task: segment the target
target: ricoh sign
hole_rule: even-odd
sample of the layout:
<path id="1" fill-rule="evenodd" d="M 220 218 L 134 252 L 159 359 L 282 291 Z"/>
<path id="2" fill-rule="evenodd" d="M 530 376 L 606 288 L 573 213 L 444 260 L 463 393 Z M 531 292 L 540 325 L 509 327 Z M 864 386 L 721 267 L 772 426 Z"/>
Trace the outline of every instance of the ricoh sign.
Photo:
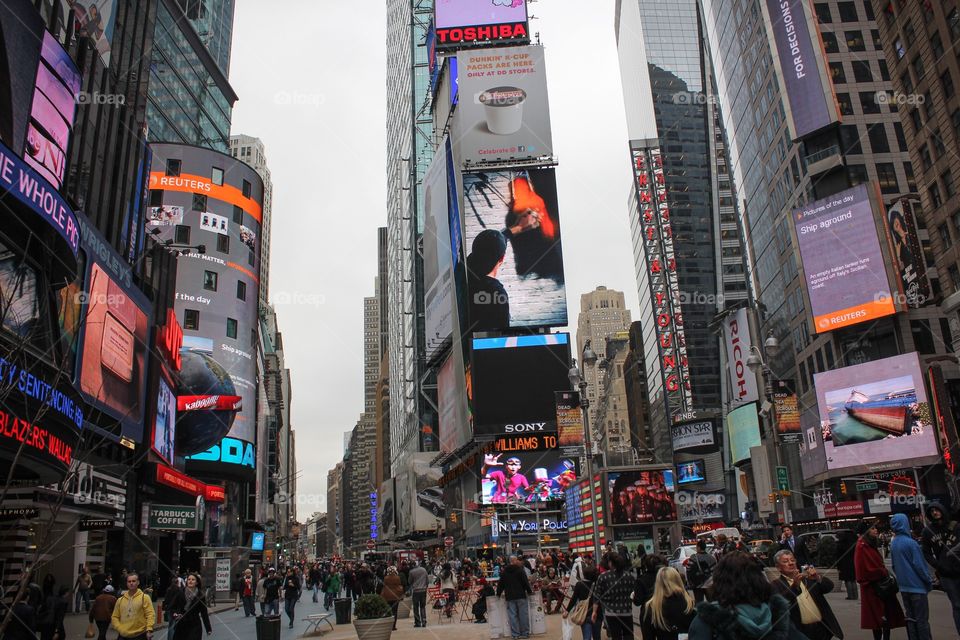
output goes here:
<path id="1" fill-rule="evenodd" d="M 750 354 L 752 346 L 750 334 L 748 311 L 745 307 L 727 316 L 724 322 L 724 337 L 727 359 L 727 368 L 730 382 L 731 396 L 731 406 L 737 406 L 756 401 L 759 399 L 756 375 L 746 366 L 746 361 Z"/>

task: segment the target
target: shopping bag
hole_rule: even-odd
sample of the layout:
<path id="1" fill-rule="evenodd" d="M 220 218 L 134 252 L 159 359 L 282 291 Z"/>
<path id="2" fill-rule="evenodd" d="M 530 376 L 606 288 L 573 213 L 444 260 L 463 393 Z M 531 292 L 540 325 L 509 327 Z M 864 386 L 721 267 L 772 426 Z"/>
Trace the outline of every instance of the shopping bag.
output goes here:
<path id="1" fill-rule="evenodd" d="M 97 637 L 98 633 L 95 624 L 92 622 L 90 622 L 85 632 L 84 638 L 92 638 Z"/>
<path id="2" fill-rule="evenodd" d="M 575 626 L 565 617 L 562 622 L 562 640 L 573 640 Z"/>

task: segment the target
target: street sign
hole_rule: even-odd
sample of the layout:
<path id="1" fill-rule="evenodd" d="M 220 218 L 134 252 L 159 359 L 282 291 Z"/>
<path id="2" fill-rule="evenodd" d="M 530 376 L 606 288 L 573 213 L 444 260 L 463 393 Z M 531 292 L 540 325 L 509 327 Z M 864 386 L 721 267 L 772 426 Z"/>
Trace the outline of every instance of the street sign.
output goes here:
<path id="1" fill-rule="evenodd" d="M 366 547 L 368 551 L 372 551 L 374 550 L 376 545 L 375 544 L 374 540 L 370 539 L 366 542 Z"/>
<path id="2" fill-rule="evenodd" d="M 454 538 L 450 536 L 448 536 L 444 538 L 444 543 L 447 548 L 450 548 L 454 546 Z"/>
<path id="3" fill-rule="evenodd" d="M 856 491 L 861 492 L 872 491 L 878 489 L 878 484 L 875 482 L 860 482 L 855 485 Z"/>
<path id="4" fill-rule="evenodd" d="M 776 466 L 777 485 L 779 491 L 789 491 L 790 489 L 787 467 L 781 466 Z"/>

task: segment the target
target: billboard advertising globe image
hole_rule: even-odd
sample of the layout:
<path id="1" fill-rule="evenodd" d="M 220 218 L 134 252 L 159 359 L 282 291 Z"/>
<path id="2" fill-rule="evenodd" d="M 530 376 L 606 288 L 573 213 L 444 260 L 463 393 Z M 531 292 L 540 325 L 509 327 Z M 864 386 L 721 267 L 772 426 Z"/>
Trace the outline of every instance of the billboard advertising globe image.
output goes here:
<path id="1" fill-rule="evenodd" d="M 212 352 L 212 340 L 185 336 L 181 352 L 182 366 L 180 374 L 180 395 L 189 396 L 236 396 L 237 392 L 232 379 L 223 366 L 214 359 Z M 176 448 L 178 455 L 186 456 L 202 452 L 217 444 L 230 431 L 236 416 L 236 411 L 224 410 L 183 411 L 177 416 L 176 441 Z"/>
<path id="2" fill-rule="evenodd" d="M 464 219 L 469 316 L 466 332 L 504 330 L 510 328 L 564 326 L 567 322 L 566 296 L 555 172 L 548 169 L 463 174 Z"/>
<path id="3" fill-rule="evenodd" d="M 939 459 L 932 415 L 925 389 L 918 353 L 910 353 L 816 374 L 814 378 L 820 417 L 820 436 L 825 448 L 828 469 L 846 469 L 852 467 L 875 468 L 886 463 L 902 464 L 903 459 L 910 459 L 913 464 L 931 464 Z"/>

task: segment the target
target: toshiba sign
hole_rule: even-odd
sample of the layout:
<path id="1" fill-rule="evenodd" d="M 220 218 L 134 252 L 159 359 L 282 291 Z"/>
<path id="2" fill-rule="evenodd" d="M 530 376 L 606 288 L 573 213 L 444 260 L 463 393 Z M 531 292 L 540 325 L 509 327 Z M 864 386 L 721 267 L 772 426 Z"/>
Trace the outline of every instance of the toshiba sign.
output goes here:
<path id="1" fill-rule="evenodd" d="M 434 4 L 435 13 L 434 20 L 436 35 L 436 47 L 438 51 L 488 45 L 521 44 L 529 42 L 528 18 L 525 0 L 504 0 L 480 2 L 476 0 L 437 0 Z"/>
<path id="2" fill-rule="evenodd" d="M 750 354 L 752 344 L 750 335 L 748 313 L 746 308 L 741 308 L 735 313 L 728 315 L 724 322 L 724 340 L 726 345 L 727 365 L 732 396 L 731 407 L 759 400 L 756 375 L 746 366 L 746 361 Z"/>

